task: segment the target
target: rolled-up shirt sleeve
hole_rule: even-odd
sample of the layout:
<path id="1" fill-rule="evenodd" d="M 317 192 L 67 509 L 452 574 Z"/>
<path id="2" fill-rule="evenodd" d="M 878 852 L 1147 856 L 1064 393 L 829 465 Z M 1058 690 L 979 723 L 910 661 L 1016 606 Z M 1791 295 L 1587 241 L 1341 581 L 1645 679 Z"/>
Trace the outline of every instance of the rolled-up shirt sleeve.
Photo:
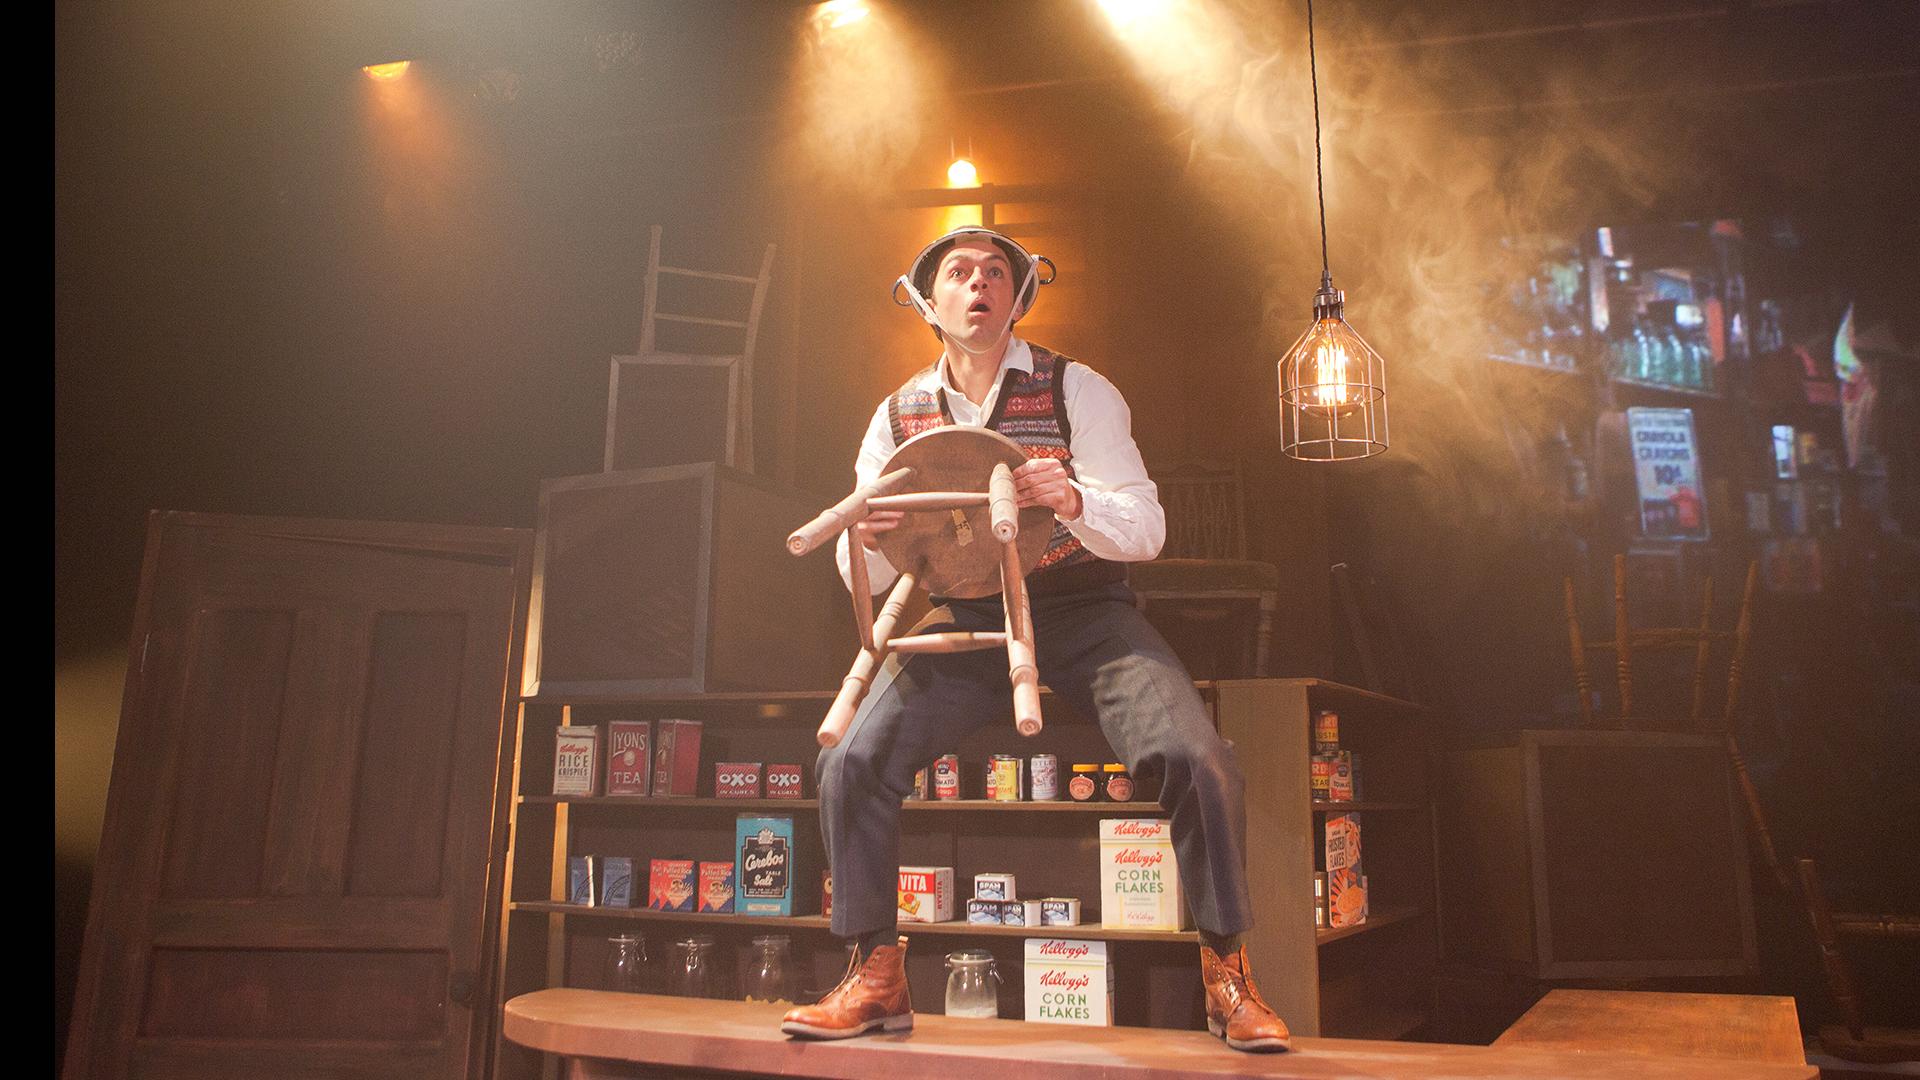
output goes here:
<path id="1" fill-rule="evenodd" d="M 1165 514 L 1131 431 L 1131 412 L 1119 390 L 1105 377 L 1082 364 L 1068 365 L 1063 389 L 1071 432 L 1070 447 L 1074 477 L 1071 481 L 1082 497 L 1082 516 L 1064 523 L 1092 554 L 1108 560 L 1126 562 L 1150 560 L 1158 555 L 1165 541 Z"/>
<path id="2" fill-rule="evenodd" d="M 862 440 L 855 464 L 855 487 L 864 485 L 878 478 L 895 448 L 887 412 L 887 402 L 882 400 Z M 880 552 L 866 549 L 862 545 L 861 550 L 866 557 L 871 587 L 878 593 L 892 584 L 899 573 Z M 850 546 L 853 542 L 853 531 L 849 530 L 840 535 L 836 543 L 836 559 L 841 579 L 851 593 L 853 587 L 849 559 Z"/>

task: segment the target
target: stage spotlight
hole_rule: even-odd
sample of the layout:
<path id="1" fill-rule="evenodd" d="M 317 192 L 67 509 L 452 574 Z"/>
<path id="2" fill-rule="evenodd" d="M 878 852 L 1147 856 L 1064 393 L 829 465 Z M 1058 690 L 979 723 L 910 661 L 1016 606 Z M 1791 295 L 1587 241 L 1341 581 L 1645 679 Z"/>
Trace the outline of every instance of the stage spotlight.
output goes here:
<path id="1" fill-rule="evenodd" d="M 962 157 L 954 160 L 947 171 L 947 180 L 949 188 L 973 188 L 979 186 L 978 172 L 974 164 L 966 158 Z"/>
<path id="2" fill-rule="evenodd" d="M 393 62 L 383 63 L 364 66 L 361 70 L 371 79 L 378 82 L 391 82 L 397 80 L 406 74 L 410 67 L 411 61 L 402 60 Z"/>
<path id="3" fill-rule="evenodd" d="M 1168 6 L 1168 0 L 1098 0 L 1098 4 L 1109 19 L 1119 28 L 1127 28 L 1139 20 L 1160 16 Z"/>
<path id="4" fill-rule="evenodd" d="M 827 0 L 816 10 L 815 17 L 826 29 L 837 29 L 860 21 L 869 16 L 870 10 L 864 0 Z"/>

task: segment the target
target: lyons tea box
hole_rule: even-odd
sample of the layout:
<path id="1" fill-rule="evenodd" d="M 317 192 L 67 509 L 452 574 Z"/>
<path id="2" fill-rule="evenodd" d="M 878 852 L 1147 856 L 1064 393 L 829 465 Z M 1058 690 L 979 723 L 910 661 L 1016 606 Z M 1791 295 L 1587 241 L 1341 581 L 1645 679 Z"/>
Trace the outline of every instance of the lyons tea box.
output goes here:
<path id="1" fill-rule="evenodd" d="M 736 843 L 737 861 L 735 913 L 745 915 L 794 915 L 795 877 L 794 820 L 791 816 L 742 816 L 736 820 Z"/>
<path id="2" fill-rule="evenodd" d="M 652 765 L 650 721 L 616 721 L 607 724 L 608 746 L 605 795 L 649 796 Z"/>
<path id="3" fill-rule="evenodd" d="M 1184 930 L 1185 912 L 1168 821 L 1161 819 L 1103 819 L 1100 823 L 1101 924 L 1103 928 L 1162 930 Z"/>
<path id="4" fill-rule="evenodd" d="M 902 866 L 898 872 L 898 905 L 897 920 L 904 922 L 944 922 L 954 919 L 954 869 L 950 867 Z"/>
<path id="5" fill-rule="evenodd" d="M 695 796 L 698 783 L 702 726 L 700 721 L 680 719 L 663 719 L 658 722 L 654 760 L 653 794 L 657 796 Z"/>
<path id="6" fill-rule="evenodd" d="M 1107 942 L 1045 938 L 1027 938 L 1024 952 L 1025 1020 L 1093 1026 L 1113 1026 L 1114 973 L 1107 956 Z"/>

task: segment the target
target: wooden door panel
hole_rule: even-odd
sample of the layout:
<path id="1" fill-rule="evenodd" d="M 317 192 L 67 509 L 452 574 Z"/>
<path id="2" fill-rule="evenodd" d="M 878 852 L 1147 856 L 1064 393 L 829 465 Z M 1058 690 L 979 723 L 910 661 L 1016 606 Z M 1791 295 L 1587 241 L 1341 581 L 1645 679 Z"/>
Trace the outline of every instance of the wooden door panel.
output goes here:
<path id="1" fill-rule="evenodd" d="M 68 1062 L 68 1076 L 245 1075 L 264 1056 L 275 1074 L 466 1076 L 484 954 L 489 853 L 495 848 L 503 709 L 531 559 L 526 533 L 500 530 L 155 515 L 129 681 Z"/>

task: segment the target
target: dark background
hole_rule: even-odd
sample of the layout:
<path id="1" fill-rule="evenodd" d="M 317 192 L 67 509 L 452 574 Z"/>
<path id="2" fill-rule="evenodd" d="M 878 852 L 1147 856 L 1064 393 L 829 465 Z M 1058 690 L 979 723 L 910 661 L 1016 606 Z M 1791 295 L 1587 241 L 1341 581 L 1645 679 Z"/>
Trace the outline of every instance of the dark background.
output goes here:
<path id="1" fill-rule="evenodd" d="M 1537 722 L 1566 689 L 1555 563 L 1539 555 L 1530 497 L 1515 479 L 1475 349 L 1497 237 L 1623 221 L 1793 220 L 1805 242 L 1797 263 L 1834 301 L 1876 289 L 1913 318 L 1920 17 L 1908 2 L 1324 4 L 1317 10 L 1333 268 L 1354 320 L 1393 364 L 1395 450 L 1336 477 L 1278 460 L 1272 363 L 1302 327 L 1317 276 L 1303 4 L 1218 3 L 1212 9 L 1253 28 L 1208 80 L 1137 69 L 1091 0 L 880 5 L 907 57 L 833 99 L 865 105 L 883 138 L 838 147 L 808 140 L 821 62 L 807 5 L 776 2 L 534 5 L 493 0 L 310 5 L 132 1 L 56 5 L 55 197 L 56 1043 L 62 1035 L 104 797 L 147 510 L 153 509 L 532 526 L 538 480 L 599 469 L 608 357 L 636 343 L 648 225 L 662 224 L 694 265 L 747 269 L 766 241 L 785 240 L 764 332 L 755 470 L 824 494 L 838 494 L 871 403 L 933 354 L 923 329 L 883 295 L 932 224 L 888 204 L 892 192 L 940 186 L 950 151 L 971 145 L 987 181 L 1052 184 L 1081 205 L 1069 280 L 1034 313 L 1035 337 L 1091 359 L 1128 394 L 1148 457 L 1236 455 L 1249 463 L 1257 552 L 1295 578 L 1277 674 L 1339 674 L 1323 567 L 1343 559 L 1377 572 L 1426 630 L 1422 672 L 1436 699 L 1478 727 Z M 1848 716 L 1800 718 L 1853 732 L 1797 782 L 1808 809 L 1788 830 L 1851 832 L 1913 849 L 1893 806 L 1821 818 L 1819 789 L 1914 747 L 1888 696 L 1854 693 Z M 1847 643 L 1828 639 L 1805 650 L 1813 679 L 1847 670 Z M 405 55 L 418 61 L 398 90 L 372 85 L 358 66 Z M 792 433 L 776 428 L 780 371 L 794 388 Z"/>

